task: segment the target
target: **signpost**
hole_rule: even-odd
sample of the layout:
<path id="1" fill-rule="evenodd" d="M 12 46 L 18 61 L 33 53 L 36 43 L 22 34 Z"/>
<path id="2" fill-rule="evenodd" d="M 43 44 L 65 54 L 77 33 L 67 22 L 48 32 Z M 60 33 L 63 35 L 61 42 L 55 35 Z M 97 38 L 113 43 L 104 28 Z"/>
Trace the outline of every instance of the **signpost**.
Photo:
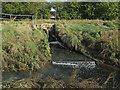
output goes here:
<path id="1" fill-rule="evenodd" d="M 53 8 L 51 8 L 50 12 L 55 12 L 55 17 L 51 17 L 54 19 L 55 19 L 55 25 L 56 23 L 56 10 Z"/>

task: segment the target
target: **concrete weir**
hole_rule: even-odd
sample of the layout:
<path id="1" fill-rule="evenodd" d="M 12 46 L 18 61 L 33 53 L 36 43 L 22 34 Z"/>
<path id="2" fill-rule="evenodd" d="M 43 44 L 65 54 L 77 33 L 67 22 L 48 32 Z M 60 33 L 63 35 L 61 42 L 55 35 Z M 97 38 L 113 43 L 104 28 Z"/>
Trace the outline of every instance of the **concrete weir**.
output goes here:
<path id="1" fill-rule="evenodd" d="M 83 60 L 77 61 L 71 61 L 67 60 L 69 61 L 52 61 L 52 64 L 55 65 L 64 66 L 76 68 L 83 68 L 81 67 L 88 68 L 92 68 L 90 69 L 95 68 L 96 64 L 95 65 L 95 61 L 87 61 Z M 50 45 L 54 45 L 52 44 L 56 45 L 56 44 L 61 46 L 61 47 L 65 48 L 63 44 L 60 42 L 59 41 L 56 35 L 55 34 L 55 29 L 54 24 L 53 24 L 43 23 L 45 24 L 37 25 L 37 29 L 38 28 L 42 29 L 46 31 L 46 33 L 49 32 L 49 37 L 48 37 Z"/>
<path id="2" fill-rule="evenodd" d="M 53 66 L 54 65 L 58 65 L 71 67 L 76 68 L 83 68 L 81 67 L 88 68 L 95 68 L 96 65 L 94 61 L 52 61 Z"/>

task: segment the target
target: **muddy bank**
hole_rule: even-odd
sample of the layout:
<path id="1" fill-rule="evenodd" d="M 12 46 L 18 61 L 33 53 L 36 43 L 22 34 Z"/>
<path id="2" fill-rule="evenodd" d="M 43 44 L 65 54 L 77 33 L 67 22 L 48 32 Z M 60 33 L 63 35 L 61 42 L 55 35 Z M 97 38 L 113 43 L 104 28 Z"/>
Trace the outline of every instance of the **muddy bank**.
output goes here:
<path id="1" fill-rule="evenodd" d="M 8 82 L 5 86 L 2 87 L 5 88 L 104 88 L 101 86 L 99 86 L 99 84 L 93 80 L 84 80 L 83 82 L 79 83 L 65 83 L 64 81 L 60 80 L 55 80 L 55 78 L 47 77 L 49 78 L 44 79 L 46 80 L 41 80 L 35 79 L 37 80 L 33 79 L 35 80 L 23 80 L 25 79 L 19 80 L 13 84 Z M 88 85 L 89 82 L 89 87 Z M 4 82 L 3 83 L 4 85 Z"/>
<path id="2" fill-rule="evenodd" d="M 120 80 L 119 75 L 120 77 L 120 71 L 115 71 L 111 68 L 106 68 L 106 66 L 100 66 L 105 68 L 106 69 L 100 68 L 98 69 L 96 68 L 97 71 L 91 70 L 80 69 L 76 69 L 72 70 L 70 77 L 70 79 L 66 81 L 65 81 L 62 79 L 57 77 L 57 76 L 55 73 L 53 76 L 49 76 L 49 74 L 46 78 L 42 79 L 44 78 L 37 78 L 29 79 L 25 78 L 21 79 L 17 79 L 15 82 L 14 80 L 8 81 L 10 80 L 4 81 L 2 83 L 3 85 L 1 86 L 5 89 L 6 88 L 120 88 Z"/>
<path id="3" fill-rule="evenodd" d="M 55 34 L 61 42 L 65 44 L 65 45 L 71 49 L 82 53 L 90 58 L 91 58 L 96 61 L 99 62 L 105 63 L 110 65 L 119 67 L 120 65 L 120 52 L 119 41 L 120 43 L 119 34 L 118 27 L 119 23 L 116 21 L 94 21 L 96 20 L 90 21 L 77 21 L 77 22 L 73 20 L 74 21 L 67 21 L 61 22 L 61 24 L 56 25 L 55 28 Z"/>

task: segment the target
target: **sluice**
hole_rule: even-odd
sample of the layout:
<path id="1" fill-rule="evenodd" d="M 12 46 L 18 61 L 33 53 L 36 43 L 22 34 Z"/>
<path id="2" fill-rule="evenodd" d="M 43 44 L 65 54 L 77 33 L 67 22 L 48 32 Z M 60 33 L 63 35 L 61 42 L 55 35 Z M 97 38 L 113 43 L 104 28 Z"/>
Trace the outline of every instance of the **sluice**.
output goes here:
<path id="1" fill-rule="evenodd" d="M 76 68 L 83 68 L 81 67 L 88 68 L 95 68 L 96 65 L 94 61 L 53 61 L 52 64 L 54 65 L 58 65 L 71 67 Z"/>

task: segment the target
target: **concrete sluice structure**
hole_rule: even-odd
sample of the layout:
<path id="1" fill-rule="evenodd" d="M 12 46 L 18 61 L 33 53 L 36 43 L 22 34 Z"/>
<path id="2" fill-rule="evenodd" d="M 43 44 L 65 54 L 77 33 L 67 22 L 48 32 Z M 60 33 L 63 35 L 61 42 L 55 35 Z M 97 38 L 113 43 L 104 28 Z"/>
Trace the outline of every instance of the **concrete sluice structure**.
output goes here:
<path id="1" fill-rule="evenodd" d="M 94 61 L 52 61 L 53 66 L 54 65 L 58 65 L 70 67 L 77 68 L 84 68 L 82 67 L 87 68 L 91 68 L 89 69 L 95 68 L 96 64 Z"/>

